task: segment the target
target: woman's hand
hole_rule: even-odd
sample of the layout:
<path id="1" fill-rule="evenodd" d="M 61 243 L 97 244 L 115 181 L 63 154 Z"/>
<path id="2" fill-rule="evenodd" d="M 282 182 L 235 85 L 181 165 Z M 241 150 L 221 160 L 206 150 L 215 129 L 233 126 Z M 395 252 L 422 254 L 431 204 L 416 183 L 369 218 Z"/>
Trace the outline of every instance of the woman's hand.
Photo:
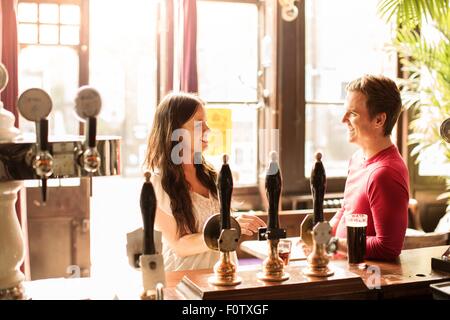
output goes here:
<path id="1" fill-rule="evenodd" d="M 262 227 L 266 227 L 266 224 L 263 220 L 256 216 L 251 214 L 245 213 L 240 213 L 235 217 L 240 226 L 241 230 L 241 234 L 252 236 L 253 234 L 258 232 L 258 228 Z"/>

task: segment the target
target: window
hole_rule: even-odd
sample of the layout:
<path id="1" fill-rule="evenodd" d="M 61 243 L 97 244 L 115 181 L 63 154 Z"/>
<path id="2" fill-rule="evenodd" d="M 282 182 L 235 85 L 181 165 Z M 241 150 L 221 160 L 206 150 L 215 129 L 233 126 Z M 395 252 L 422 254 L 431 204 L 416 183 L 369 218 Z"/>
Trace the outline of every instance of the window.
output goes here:
<path id="1" fill-rule="evenodd" d="M 139 207 L 139 197 L 142 180 L 141 166 L 145 157 L 146 141 L 156 104 L 156 71 L 157 1 L 141 0 L 126 1 L 94 0 L 78 0 L 31 1 L 27 0 L 18 2 L 18 29 L 20 45 L 19 64 L 19 87 L 20 93 L 31 87 L 39 87 L 48 92 L 53 102 L 53 109 L 49 117 L 51 135 L 79 134 L 79 122 L 73 112 L 75 96 L 79 87 L 88 84 L 97 89 L 102 97 L 102 109 L 99 116 L 97 135 L 116 135 L 122 138 L 121 145 L 122 175 L 114 177 L 94 177 L 93 182 L 93 194 L 90 205 L 92 261 L 92 275 L 107 274 L 109 278 L 118 272 L 115 268 L 110 268 L 112 260 L 118 268 L 124 268 L 120 273 L 128 270 L 125 251 L 110 250 L 110 248 L 125 248 L 126 233 L 142 225 Z M 34 133 L 35 125 L 24 119 L 20 122 L 22 132 Z M 57 184 L 63 181 L 50 180 Z"/>
<path id="2" fill-rule="evenodd" d="M 50 3 L 21 2 L 18 5 L 18 23 L 19 21 L 18 32 L 19 42 L 23 44 L 78 45 L 80 42 L 79 36 L 80 32 L 80 4 Z"/>
<path id="3" fill-rule="evenodd" d="M 438 95 L 442 95 L 441 89 L 431 92 L 427 89 L 436 86 L 436 74 L 430 74 L 426 67 L 422 67 L 422 71 L 420 80 L 421 84 L 421 97 L 420 118 L 415 118 L 414 122 L 417 129 L 412 131 L 416 134 L 422 134 L 421 141 L 421 147 L 428 144 L 429 147 L 422 151 L 418 157 L 418 175 L 424 177 L 439 177 L 446 173 L 450 173 L 450 165 L 448 156 L 446 154 L 446 147 L 445 142 L 438 137 L 439 127 L 444 120 L 449 116 L 448 111 L 444 106 L 442 100 Z M 420 32 L 424 38 L 428 39 L 428 43 L 433 43 L 437 45 L 443 39 L 441 33 L 435 25 L 423 21 Z M 432 101 L 437 98 L 437 102 Z"/>
<path id="4" fill-rule="evenodd" d="M 19 52 L 19 93 L 33 87 L 43 88 L 51 97 L 53 102 L 53 109 L 49 116 L 49 134 L 54 135 L 78 134 L 78 121 L 75 117 L 73 111 L 74 100 L 80 83 L 80 67 L 82 63 L 80 58 L 81 46 L 80 38 L 81 26 L 81 1 L 72 1 L 56 0 L 43 2 L 35 1 L 19 1 L 17 9 Z M 22 132 L 35 134 L 35 124 L 22 118 L 20 122 Z"/>
<path id="5" fill-rule="evenodd" d="M 438 135 L 440 125 L 445 118 L 445 114 L 438 106 L 432 105 L 422 105 L 420 108 L 420 118 L 413 120 L 416 128 L 415 135 L 422 135 L 421 139 L 425 145 L 427 143 L 430 145 L 417 156 L 418 162 L 417 172 L 419 176 L 424 177 L 441 177 L 450 172 L 450 164 L 446 153 L 445 144 Z M 423 147 L 415 145 L 414 148 L 418 148 Z M 415 177 L 418 181 L 420 177 Z"/>
<path id="6" fill-rule="evenodd" d="M 147 139 L 157 102 L 156 96 L 157 88 L 156 73 L 157 67 L 156 48 L 158 1 L 140 0 L 90 0 L 89 10 L 90 24 L 89 30 L 90 60 L 89 76 L 90 84 L 98 90 L 102 97 L 102 109 L 99 116 L 97 133 L 104 135 L 116 135 L 121 137 L 121 161 L 122 171 L 120 176 L 112 177 L 96 177 L 93 182 L 94 194 L 91 200 L 91 217 L 92 275 L 101 278 L 113 277 L 117 274 L 128 274 L 131 268 L 127 263 L 126 250 L 126 233 L 142 226 L 142 220 L 139 204 L 139 198 L 143 181 L 142 170 L 147 144 Z M 123 250 L 111 250 L 111 248 L 123 248 Z"/>
<path id="7" fill-rule="evenodd" d="M 341 122 L 344 111 L 345 87 L 349 82 L 365 73 L 382 74 L 392 78 L 396 78 L 396 55 L 387 53 L 387 46 L 390 40 L 390 27 L 378 18 L 376 8 L 378 0 L 361 1 L 357 0 L 332 1 L 327 0 L 306 0 L 305 5 L 306 43 L 306 72 L 305 145 L 305 176 L 309 176 L 314 160 L 314 152 L 322 149 L 328 177 L 343 177 L 347 175 L 347 167 L 350 156 L 356 150 L 356 146 L 349 144 L 346 139 L 347 135 L 347 129 Z"/>
<path id="8" fill-rule="evenodd" d="M 231 135 L 226 136 L 226 130 L 219 130 L 213 127 L 211 133 L 221 135 L 223 148 L 209 148 L 207 158 L 218 170 L 221 165 L 221 155 L 225 150 L 230 156 L 230 167 L 234 172 L 234 182 L 235 186 L 256 185 L 257 181 L 257 134 L 258 130 L 256 105 L 258 100 L 257 82 L 258 68 L 258 7 L 256 2 L 224 1 L 203 0 L 197 2 L 198 30 L 197 39 L 198 55 L 199 95 L 207 101 L 208 119 L 211 123 L 213 114 L 217 117 L 228 118 L 224 115 L 231 112 L 230 123 L 224 125 Z"/>
<path id="9" fill-rule="evenodd" d="M 122 176 L 127 177 L 141 177 L 149 129 L 152 123 L 154 111 L 156 107 L 156 92 L 157 88 L 156 73 L 157 1 L 139 0 L 134 0 L 130 6 L 130 1 L 90 0 L 90 67 L 89 72 L 90 84 L 96 88 L 102 96 L 102 110 L 99 117 L 98 133 L 122 136 L 121 148 Z"/>

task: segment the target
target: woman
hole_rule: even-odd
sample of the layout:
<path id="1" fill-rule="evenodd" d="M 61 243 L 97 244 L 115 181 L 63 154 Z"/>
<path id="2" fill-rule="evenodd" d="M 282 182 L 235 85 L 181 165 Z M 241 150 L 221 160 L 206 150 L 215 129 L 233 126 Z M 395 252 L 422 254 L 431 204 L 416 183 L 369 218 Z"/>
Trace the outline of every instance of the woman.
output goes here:
<path id="1" fill-rule="evenodd" d="M 209 129 L 206 123 L 206 114 L 203 101 L 191 94 L 183 93 L 171 93 L 164 98 L 157 108 L 152 129 L 149 138 L 145 165 L 154 172 L 152 179 L 158 203 L 155 221 L 155 229 L 161 231 L 163 236 L 163 252 L 166 271 L 173 271 L 191 269 L 212 268 L 219 258 L 219 253 L 209 249 L 204 242 L 202 231 L 205 222 L 212 215 L 219 212 L 218 196 L 216 186 L 217 174 L 212 167 L 207 163 L 202 155 L 208 144 L 207 135 Z M 251 235 L 266 224 L 256 216 L 244 214 L 237 218 L 240 225 L 242 234 Z"/>

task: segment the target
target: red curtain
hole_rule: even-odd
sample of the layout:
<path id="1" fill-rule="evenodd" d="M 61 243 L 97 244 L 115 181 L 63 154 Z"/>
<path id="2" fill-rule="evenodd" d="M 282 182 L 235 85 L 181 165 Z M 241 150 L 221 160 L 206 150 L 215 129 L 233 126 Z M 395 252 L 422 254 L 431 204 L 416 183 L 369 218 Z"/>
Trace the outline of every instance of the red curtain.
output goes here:
<path id="1" fill-rule="evenodd" d="M 198 84 L 197 61 L 197 13 L 196 0 L 184 0 L 183 7 L 184 28 L 183 45 L 183 55 L 181 71 L 181 77 L 180 79 L 181 85 L 180 87 L 182 91 L 191 92 L 198 92 Z"/>
<path id="2" fill-rule="evenodd" d="M 173 80 L 174 48 L 174 11 L 173 0 L 167 0 L 166 3 L 166 18 L 165 22 L 166 30 L 165 38 L 164 62 L 165 66 L 164 67 L 165 72 L 164 95 L 173 90 Z"/>
<path id="3" fill-rule="evenodd" d="M 167 0 L 165 4 L 165 22 L 166 31 L 164 35 L 164 41 L 163 56 L 162 62 L 164 65 L 162 69 L 164 73 L 164 94 L 174 90 L 176 88 L 180 88 L 180 90 L 188 92 L 198 92 L 197 54 L 197 13 L 196 0 Z M 179 79 L 180 83 L 174 83 L 174 79 Z M 183 48 L 177 53 L 176 48 Z M 176 18 L 179 23 L 174 23 Z M 179 73 L 174 76 L 174 71 Z M 175 56 L 178 53 L 183 56 Z M 178 36 L 183 32 L 182 37 Z M 175 43 L 179 41 L 182 43 Z"/>
<path id="4" fill-rule="evenodd" d="M 1 94 L 1 100 L 3 103 L 5 109 L 13 113 L 15 117 L 15 126 L 18 127 L 19 116 L 16 105 L 16 101 L 18 94 L 18 50 L 17 25 L 15 7 L 16 1 L 14 0 L 1 0 L 1 12 L 2 16 L 1 23 L 1 28 L 2 52 L 1 56 L 2 62 L 8 71 L 9 77 L 9 81 L 7 86 Z"/>
<path id="5" fill-rule="evenodd" d="M 18 95 L 18 44 L 17 29 L 16 8 L 17 0 L 1 0 L 0 6 L 1 16 L 1 22 L 0 26 L 1 35 L 0 42 L 2 47 L 1 54 L 1 61 L 8 71 L 9 79 L 7 86 L 1 94 L 1 100 L 3 103 L 5 109 L 13 113 L 15 117 L 15 126 L 19 128 L 19 116 L 16 102 Z M 25 259 L 20 269 L 25 275 L 28 281 L 30 278 L 29 257 L 27 223 L 25 212 L 22 216 L 21 204 L 22 200 L 21 193 L 23 191 L 19 191 L 15 207 L 19 223 L 21 224 L 24 235 L 25 251 Z"/>

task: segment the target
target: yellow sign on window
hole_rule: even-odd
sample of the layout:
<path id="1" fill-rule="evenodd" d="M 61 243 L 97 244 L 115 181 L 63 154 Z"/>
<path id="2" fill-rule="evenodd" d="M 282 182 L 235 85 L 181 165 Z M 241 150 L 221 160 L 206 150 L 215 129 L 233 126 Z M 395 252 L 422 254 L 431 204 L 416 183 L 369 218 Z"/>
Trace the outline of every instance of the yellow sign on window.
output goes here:
<path id="1" fill-rule="evenodd" d="M 231 151 L 231 140 L 232 118 L 232 109 L 214 108 L 207 108 L 207 123 L 211 130 L 208 136 L 208 148 L 206 154 L 210 156 L 219 156 L 225 153 L 230 155 Z"/>

